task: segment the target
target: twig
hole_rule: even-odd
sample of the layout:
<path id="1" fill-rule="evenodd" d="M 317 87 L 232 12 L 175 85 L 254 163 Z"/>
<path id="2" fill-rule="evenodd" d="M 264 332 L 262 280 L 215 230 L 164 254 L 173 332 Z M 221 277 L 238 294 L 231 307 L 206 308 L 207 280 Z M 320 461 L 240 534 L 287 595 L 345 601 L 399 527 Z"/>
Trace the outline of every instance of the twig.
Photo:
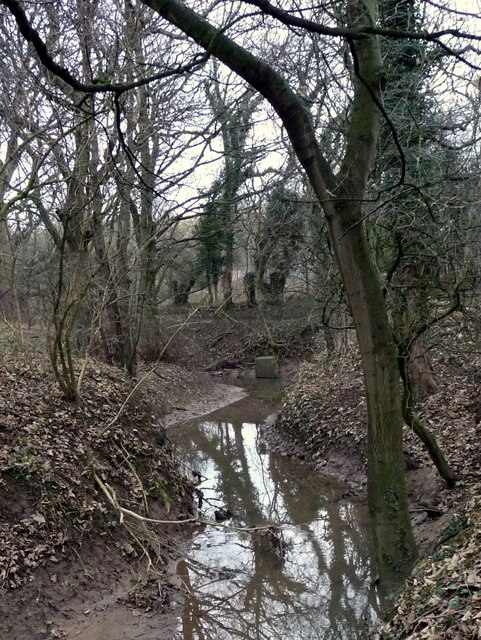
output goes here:
<path id="1" fill-rule="evenodd" d="M 117 512 L 119 516 L 119 524 L 125 524 L 125 516 L 129 516 L 137 520 L 148 523 L 169 525 L 174 524 L 181 524 L 194 523 L 215 526 L 219 528 L 225 528 L 234 531 L 250 532 L 268 530 L 273 526 L 273 524 L 250 527 L 237 527 L 210 520 L 195 517 L 178 520 L 163 520 L 146 517 L 139 514 L 131 510 L 121 506 L 117 498 L 115 490 L 109 485 L 101 480 L 95 470 L 91 461 L 90 466 L 92 474 L 95 480 L 111 505 Z"/>
<path id="2" fill-rule="evenodd" d="M 147 378 L 155 372 L 155 369 L 172 341 L 179 331 L 186 326 L 190 319 L 197 313 L 198 309 L 194 309 L 168 340 L 162 349 L 156 361 L 150 370 L 145 373 L 132 389 L 129 393 L 116 414 L 112 419 L 100 433 L 99 438 L 116 422 L 124 410 L 127 404 L 135 392 Z"/>
<path id="3" fill-rule="evenodd" d="M 143 484 L 138 475 L 135 468 L 132 464 L 129 459 L 129 455 L 122 443 L 121 443 L 120 445 L 125 455 L 124 459 L 135 478 L 136 479 L 142 494 L 142 501 L 144 506 L 145 514 L 149 513 L 149 509 L 147 499 L 147 495 L 144 489 Z"/>

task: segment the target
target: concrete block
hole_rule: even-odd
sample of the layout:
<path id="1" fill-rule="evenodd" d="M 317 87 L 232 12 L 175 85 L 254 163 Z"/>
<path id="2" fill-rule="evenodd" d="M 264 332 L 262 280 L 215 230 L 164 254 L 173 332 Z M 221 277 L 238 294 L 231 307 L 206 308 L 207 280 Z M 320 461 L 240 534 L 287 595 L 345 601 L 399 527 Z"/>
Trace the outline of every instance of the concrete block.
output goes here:
<path id="1" fill-rule="evenodd" d="M 274 356 L 264 356 L 255 358 L 255 374 L 257 378 L 278 378 L 279 374 L 279 370 L 277 358 Z"/>

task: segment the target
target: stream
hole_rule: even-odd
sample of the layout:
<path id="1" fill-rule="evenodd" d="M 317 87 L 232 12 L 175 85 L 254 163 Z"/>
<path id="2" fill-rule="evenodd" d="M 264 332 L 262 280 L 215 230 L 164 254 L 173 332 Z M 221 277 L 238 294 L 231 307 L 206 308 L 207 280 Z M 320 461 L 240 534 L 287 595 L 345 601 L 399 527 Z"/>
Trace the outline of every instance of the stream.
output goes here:
<path id="1" fill-rule="evenodd" d="M 310 465 L 269 451 L 258 432 L 258 425 L 278 408 L 280 389 L 277 381 L 258 381 L 244 399 L 171 430 L 169 435 L 176 445 L 180 462 L 190 471 L 199 474 L 198 497 L 203 497 L 199 515 L 208 520 L 222 519 L 216 526 L 201 525 L 194 536 L 187 557 L 178 562 L 177 575 L 184 591 L 175 640 L 233 639 L 264 640 L 362 639 L 367 637 L 367 625 L 377 619 L 378 602 L 375 590 L 371 585 L 373 566 L 370 544 L 368 514 L 365 505 L 342 499 L 343 487 L 314 472 Z"/>

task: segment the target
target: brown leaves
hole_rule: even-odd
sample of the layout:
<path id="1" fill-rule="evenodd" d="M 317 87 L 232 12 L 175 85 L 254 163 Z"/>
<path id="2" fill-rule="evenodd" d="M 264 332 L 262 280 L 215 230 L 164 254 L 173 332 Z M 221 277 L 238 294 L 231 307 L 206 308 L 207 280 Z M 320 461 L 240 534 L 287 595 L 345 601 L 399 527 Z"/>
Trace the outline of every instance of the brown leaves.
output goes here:
<path id="1" fill-rule="evenodd" d="M 324 361 L 320 360 L 302 365 L 294 383 L 286 392 L 278 420 L 278 425 L 283 433 L 296 442 L 304 444 L 315 458 L 323 458 L 336 448 L 360 458 L 364 455 L 366 442 L 365 409 L 361 377 L 356 350 L 351 350 L 340 360 Z"/>
<path id="2" fill-rule="evenodd" d="M 472 640 L 481 638 L 481 558 L 479 552 L 481 541 L 481 494 L 477 494 L 468 501 L 462 521 L 465 525 L 448 544 L 439 548 L 433 556 L 422 561 L 414 573 L 400 599 L 393 619 L 379 630 L 375 637 L 382 639 L 392 638 L 417 640 L 439 638 L 446 640 Z"/>
<path id="3" fill-rule="evenodd" d="M 68 553 L 70 546 L 97 531 L 105 534 L 111 519 L 104 498 L 93 481 L 89 468 L 89 459 L 94 459 L 98 472 L 115 487 L 118 496 L 136 510 L 142 510 L 143 497 L 136 474 L 140 476 L 145 487 L 155 487 L 161 475 L 167 491 L 173 496 L 185 490 L 167 449 L 157 447 L 152 421 L 153 409 L 140 392 L 136 392 L 134 400 L 129 401 L 117 421 L 115 416 L 130 393 L 131 383 L 120 371 L 98 364 L 84 379 L 82 405 L 76 406 L 62 400 L 46 363 L 36 359 L 10 358 L 0 376 L 0 591 L 17 587 L 33 579 L 35 568 L 53 566 Z"/>

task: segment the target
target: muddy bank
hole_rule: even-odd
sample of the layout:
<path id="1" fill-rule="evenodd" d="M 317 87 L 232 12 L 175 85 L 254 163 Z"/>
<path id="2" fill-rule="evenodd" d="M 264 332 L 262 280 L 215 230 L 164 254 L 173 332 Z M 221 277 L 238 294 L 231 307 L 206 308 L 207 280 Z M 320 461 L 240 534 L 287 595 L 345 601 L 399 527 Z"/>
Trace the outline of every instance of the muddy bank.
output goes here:
<path id="1" fill-rule="evenodd" d="M 178 586 L 171 584 L 171 562 L 176 549 L 191 525 L 168 525 L 167 521 L 184 521 L 192 515 L 192 485 L 178 471 L 170 445 L 159 439 L 159 418 L 166 414 L 170 424 L 209 412 L 246 394 L 243 390 L 213 382 L 208 374 L 195 374 L 175 365 L 162 365 L 142 373 L 135 385 L 117 370 L 97 364 L 87 371 L 83 387 L 83 402 L 78 408 L 62 400 L 47 366 L 42 360 L 11 358 L 0 375 L 0 488 L 0 636 L 14 640 L 49 640 L 55 638 L 91 640 L 118 640 L 136 637 L 166 640 L 172 637 Z M 149 523 L 120 512 L 121 507 L 163 523 Z"/>
<path id="2" fill-rule="evenodd" d="M 200 417 L 243 398 L 247 395 L 247 391 L 243 388 L 229 384 L 214 381 L 209 377 L 202 374 L 199 378 L 199 383 L 203 384 L 201 397 L 186 398 L 182 404 L 176 403 L 166 415 L 162 419 L 167 428 L 171 428 L 184 423 L 192 419 Z"/>
<path id="3" fill-rule="evenodd" d="M 294 443 L 281 435 L 278 424 L 279 415 L 274 414 L 260 426 L 262 436 L 272 450 L 286 456 L 310 462 L 317 473 L 321 474 L 340 483 L 344 486 L 342 497 L 352 499 L 367 503 L 367 482 L 364 459 L 355 453 L 346 453 L 334 445 L 331 450 L 325 449 L 323 454 L 328 457 L 313 456 L 311 451 L 300 443 Z M 410 502 L 413 526 L 419 551 L 422 556 L 430 553 L 436 544 L 442 532 L 452 518 L 456 509 L 452 508 L 442 512 L 438 507 L 443 486 L 433 468 L 419 468 L 417 469 L 406 469 L 406 481 Z"/>
<path id="4" fill-rule="evenodd" d="M 121 546 L 130 544 L 128 539 L 114 541 L 91 540 L 87 546 L 76 549 L 76 557 L 59 563 L 50 562 L 35 575 L 33 582 L 17 592 L 2 596 L 0 629 L 1 637 L 16 640 L 51 640 L 55 639 L 76 640 L 129 640 L 139 637 L 149 640 L 170 640 L 178 620 L 171 609 L 170 600 L 169 572 L 162 573 L 162 567 L 148 574 L 145 560 L 122 555 Z"/>

